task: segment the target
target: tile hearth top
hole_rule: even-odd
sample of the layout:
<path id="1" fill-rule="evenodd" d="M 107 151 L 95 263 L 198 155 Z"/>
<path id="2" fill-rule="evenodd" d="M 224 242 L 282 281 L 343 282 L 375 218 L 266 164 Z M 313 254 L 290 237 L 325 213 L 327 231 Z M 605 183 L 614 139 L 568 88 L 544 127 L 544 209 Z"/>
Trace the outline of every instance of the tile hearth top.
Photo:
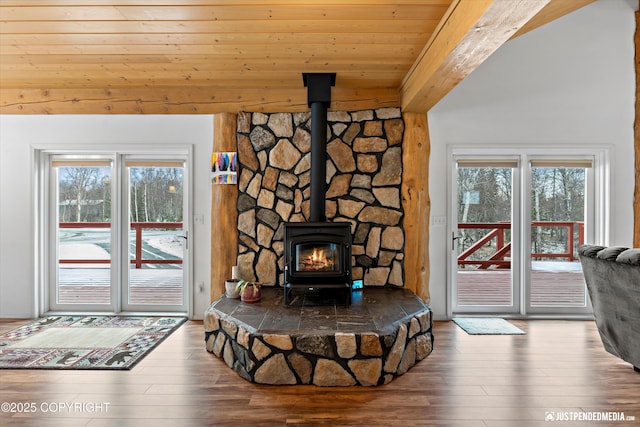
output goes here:
<path id="1" fill-rule="evenodd" d="M 250 331 L 264 333 L 268 332 L 309 333 L 360 332 L 373 331 L 385 333 L 395 329 L 398 323 L 405 321 L 415 315 L 429 309 L 412 291 L 401 288 L 367 288 L 352 293 L 352 303 L 349 307 L 342 305 L 343 295 L 333 295 L 328 291 L 310 291 L 294 297 L 290 305 L 284 306 L 284 289 L 279 287 L 262 287 L 262 301 L 250 304 L 223 296 L 212 305 L 216 310 L 245 324 Z"/>

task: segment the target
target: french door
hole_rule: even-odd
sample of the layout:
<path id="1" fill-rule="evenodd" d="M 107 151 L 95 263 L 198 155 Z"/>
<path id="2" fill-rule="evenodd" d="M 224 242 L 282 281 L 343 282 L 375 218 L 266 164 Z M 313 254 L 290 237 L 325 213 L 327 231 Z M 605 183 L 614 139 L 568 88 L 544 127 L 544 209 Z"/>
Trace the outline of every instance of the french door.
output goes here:
<path id="1" fill-rule="evenodd" d="M 188 312 L 188 228 L 185 222 L 187 202 L 187 180 L 186 159 L 183 155 L 159 156 L 112 153 L 75 155 L 57 153 L 45 155 L 48 180 L 46 198 L 48 223 L 46 232 L 48 236 L 46 285 L 47 305 L 50 311 L 139 312 Z"/>
<path id="2" fill-rule="evenodd" d="M 581 266 L 577 254 L 578 247 L 588 241 L 592 242 L 595 226 L 595 185 L 593 158 L 547 158 L 531 158 L 528 163 L 527 185 L 528 215 L 524 234 L 527 242 L 527 253 L 524 279 L 527 285 L 526 312 L 540 314 L 580 314 L 591 313 L 591 307 Z"/>
<path id="3" fill-rule="evenodd" d="M 520 309 L 521 288 L 518 284 L 519 266 L 513 259 L 517 259 L 520 251 L 520 225 L 518 221 L 520 205 L 519 200 L 520 175 L 518 165 L 518 159 L 465 159 L 461 158 L 457 160 L 456 190 L 456 229 L 452 234 L 452 244 L 456 261 L 455 278 L 455 311 L 471 313 L 479 312 L 504 313 L 517 313 Z"/>
<path id="4" fill-rule="evenodd" d="M 500 315 L 577 315 L 590 313 L 591 309 L 577 253 L 578 246 L 594 239 L 596 228 L 596 174 L 594 170 L 594 156 L 589 154 L 577 155 L 559 154 L 555 156 L 525 152 L 510 156 L 454 155 L 455 166 L 452 176 L 452 212 L 450 289 L 453 315 L 482 313 Z"/>

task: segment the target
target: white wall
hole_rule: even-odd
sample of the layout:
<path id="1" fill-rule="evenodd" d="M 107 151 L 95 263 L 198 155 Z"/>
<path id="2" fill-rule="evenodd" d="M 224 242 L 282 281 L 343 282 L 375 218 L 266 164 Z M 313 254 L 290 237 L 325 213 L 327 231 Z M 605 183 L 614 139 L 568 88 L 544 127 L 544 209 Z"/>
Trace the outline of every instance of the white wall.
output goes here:
<path id="1" fill-rule="evenodd" d="M 35 293 L 34 276 L 34 186 L 31 167 L 33 147 L 52 144 L 92 144 L 101 149 L 108 149 L 110 145 L 134 144 L 155 147 L 165 145 L 183 145 L 188 144 L 193 146 L 193 215 L 204 215 L 204 224 L 193 223 L 190 235 L 193 246 L 193 283 L 205 282 L 204 292 L 199 292 L 198 287 L 194 285 L 193 317 L 201 319 L 210 302 L 210 215 L 211 209 L 210 166 L 213 135 L 213 117 L 209 115 L 117 116 L 74 115 L 52 116 L 14 116 L 0 115 L 0 318 L 30 318 L 38 315 Z"/>
<path id="2" fill-rule="evenodd" d="M 632 245 L 634 168 L 633 133 L 635 86 L 633 37 L 635 28 L 634 11 L 637 7 L 636 0 L 601 0 L 511 41 L 504 45 L 462 82 L 428 113 L 431 143 L 430 176 L 431 216 L 447 216 L 447 198 L 445 180 L 447 173 L 447 148 L 452 145 L 505 146 L 533 146 L 541 144 L 570 147 L 579 147 L 586 144 L 610 145 L 612 150 L 612 176 L 610 240 L 604 244 Z M 450 237 L 449 227 L 437 226 L 431 228 L 430 239 L 431 274 L 430 279 L 431 305 L 438 319 L 446 317 L 447 275 L 447 241 Z"/>

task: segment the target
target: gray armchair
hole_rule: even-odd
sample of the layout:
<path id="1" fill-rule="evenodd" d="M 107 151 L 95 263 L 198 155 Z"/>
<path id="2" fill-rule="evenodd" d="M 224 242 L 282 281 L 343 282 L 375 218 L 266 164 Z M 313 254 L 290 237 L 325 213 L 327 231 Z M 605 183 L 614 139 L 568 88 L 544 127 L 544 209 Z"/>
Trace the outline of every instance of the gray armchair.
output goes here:
<path id="1" fill-rule="evenodd" d="M 635 370 L 640 372 L 640 248 L 630 249 L 623 247 L 609 247 L 590 245 L 582 245 L 578 251 L 589 294 L 592 302 L 596 325 L 606 351 L 633 365 Z"/>

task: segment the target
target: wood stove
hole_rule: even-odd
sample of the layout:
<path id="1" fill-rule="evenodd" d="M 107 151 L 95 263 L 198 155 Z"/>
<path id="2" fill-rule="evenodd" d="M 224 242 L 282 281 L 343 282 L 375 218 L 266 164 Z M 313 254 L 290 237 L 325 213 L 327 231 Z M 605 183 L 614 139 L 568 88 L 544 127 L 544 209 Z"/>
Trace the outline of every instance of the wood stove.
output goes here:
<path id="1" fill-rule="evenodd" d="M 351 247 L 352 241 L 350 223 L 342 222 L 308 222 L 304 223 L 284 223 L 284 239 L 285 243 L 284 254 L 284 279 L 285 283 L 284 298 L 285 305 L 289 305 L 292 293 L 295 289 L 308 291 L 333 289 L 343 291 L 345 305 L 351 305 Z"/>
<path id="2" fill-rule="evenodd" d="M 351 224 L 346 222 L 326 222 L 325 204 L 326 200 L 326 175 L 327 111 L 331 97 L 331 88 L 335 83 L 336 73 L 303 73 L 303 81 L 308 90 L 308 105 L 311 109 L 311 143 L 310 222 L 302 223 L 284 223 L 284 267 L 285 305 L 289 305 L 292 291 L 296 289 L 310 290 L 335 289 L 345 291 L 345 305 L 351 305 Z"/>

